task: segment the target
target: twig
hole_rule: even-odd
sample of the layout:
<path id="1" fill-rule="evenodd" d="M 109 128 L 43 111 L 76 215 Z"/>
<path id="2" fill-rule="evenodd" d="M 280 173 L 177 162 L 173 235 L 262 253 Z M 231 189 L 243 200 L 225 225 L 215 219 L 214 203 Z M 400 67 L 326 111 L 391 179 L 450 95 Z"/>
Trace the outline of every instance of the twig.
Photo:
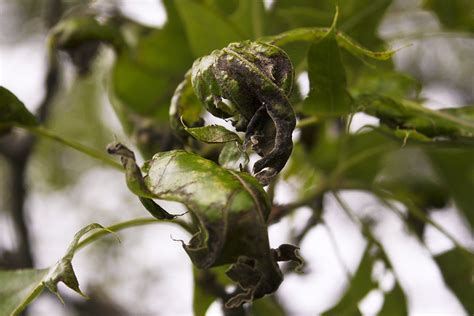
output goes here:
<path id="1" fill-rule="evenodd" d="M 315 192 L 306 198 L 295 202 L 282 205 L 273 205 L 271 212 L 268 219 L 268 223 L 271 224 L 276 223 L 284 217 L 292 213 L 296 209 L 300 207 L 311 205 L 316 200 L 321 197 L 326 192 L 327 188 L 326 183 L 322 183 Z"/>
<path id="2" fill-rule="evenodd" d="M 138 218 L 131 220 L 114 224 L 109 226 L 105 229 L 97 231 L 81 241 L 77 244 L 77 249 L 81 249 L 86 246 L 106 235 L 110 234 L 112 232 L 117 232 L 126 229 L 141 226 L 153 224 L 164 223 L 173 223 L 178 225 L 188 232 L 192 234 L 192 228 L 186 222 L 179 219 L 167 220 L 157 220 L 159 219 L 148 217 L 150 218 Z"/>
<path id="3" fill-rule="evenodd" d="M 323 201 L 324 197 L 325 196 L 321 195 L 317 197 L 316 197 L 313 202 L 310 206 L 312 209 L 312 214 L 308 221 L 306 223 L 305 227 L 301 230 L 299 234 L 295 236 L 294 241 L 295 245 L 300 245 L 302 241 L 308 232 L 315 226 L 321 223 L 322 223 Z"/>
<path id="4" fill-rule="evenodd" d="M 333 247 L 335 255 L 341 266 L 344 271 L 346 277 L 348 282 L 352 279 L 352 275 L 349 269 L 342 256 L 342 254 L 338 245 L 334 234 L 330 228 L 328 224 L 323 221 L 321 223 L 325 228 L 328 234 L 329 239 Z"/>

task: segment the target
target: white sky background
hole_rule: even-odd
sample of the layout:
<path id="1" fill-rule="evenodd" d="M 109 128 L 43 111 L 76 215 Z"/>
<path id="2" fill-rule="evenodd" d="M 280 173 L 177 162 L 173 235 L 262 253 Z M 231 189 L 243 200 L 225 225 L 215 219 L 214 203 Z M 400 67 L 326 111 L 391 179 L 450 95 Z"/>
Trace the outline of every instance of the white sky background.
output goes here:
<path id="1" fill-rule="evenodd" d="M 109 282 L 106 293 L 126 307 L 142 305 L 137 312 L 164 315 L 191 315 L 192 278 L 190 262 L 180 245 L 170 239 L 170 233 L 175 238 L 188 238 L 184 233 L 168 225 L 156 225 L 132 229 L 125 233 L 120 233 L 122 244 L 115 247 L 113 261 L 98 262 L 93 255 L 93 246 L 77 254 L 74 263 L 79 280 L 86 293 L 89 281 L 97 279 Z M 93 169 L 81 176 L 74 187 L 60 192 L 46 194 L 37 192 L 34 185 L 27 205 L 34 235 L 33 245 L 39 267 L 50 265 L 62 256 L 75 232 L 92 221 L 98 221 L 105 225 L 145 215 L 141 207 L 127 191 L 121 174 L 111 170 Z M 288 275 L 277 293 L 292 315 L 310 315 L 317 311 L 323 311 L 336 303 L 346 284 L 346 271 L 337 256 L 333 243 L 336 243 L 345 265 L 352 273 L 356 269 L 365 244 L 358 228 L 343 212 L 330 195 L 325 202 L 325 220 L 335 240 L 331 239 L 326 227 L 320 226 L 309 233 L 302 245 L 302 253 L 310 265 L 306 276 Z M 446 238 L 431 227 L 427 229 L 427 250 L 414 238 L 408 235 L 403 223 L 389 211 L 383 208 L 370 195 L 354 192 L 343 192 L 342 196 L 357 214 L 363 215 L 370 208 L 378 208 L 379 221 L 375 231 L 388 253 L 404 291 L 409 294 L 408 302 L 411 315 L 465 315 L 462 307 L 450 291 L 444 285 L 439 271 L 429 255 L 429 251 L 436 253 L 449 249 L 452 245 Z M 10 45 L 0 44 L 0 84 L 13 91 L 30 109 L 34 109 L 43 98 L 43 84 L 45 67 L 45 36 L 38 36 Z M 157 0 L 122 0 L 122 10 L 131 17 L 149 25 L 161 26 L 167 18 Z M 432 216 L 465 245 L 472 248 L 473 240 L 468 228 L 460 219 L 455 209 L 448 208 Z M 303 208 L 292 220 L 286 219 L 269 229 L 272 247 L 288 241 L 289 226 L 300 227 L 309 214 Z M 33 315 L 67 315 L 67 311 L 55 298 L 44 296 L 32 307 Z M 452 92 L 429 86 L 422 92 L 434 106 L 456 104 L 460 98 Z M 380 293 L 374 292 L 360 306 L 362 313 L 373 315 L 383 303 Z M 395 57 L 396 64 L 402 66 L 407 58 L 411 58 L 420 43 L 403 50 Z M 292 186 L 283 184 L 277 188 L 282 201 L 292 199 Z M 5 220 L 0 217 L 0 243 L 14 243 L 7 233 Z M 353 132 L 368 122 L 364 115 L 356 115 L 352 125 Z M 426 25 L 433 30 L 438 27 L 432 17 Z M 208 314 L 220 315 L 218 306 L 213 306 Z M 0 0 L 0 18 L 6 3 Z M 97 1 L 98 7 L 107 5 L 107 0 Z M 62 287 L 62 292 L 75 297 L 69 290 Z M 305 85 L 304 75 L 297 81 Z M 103 199 L 103 195 L 114 197 Z"/>

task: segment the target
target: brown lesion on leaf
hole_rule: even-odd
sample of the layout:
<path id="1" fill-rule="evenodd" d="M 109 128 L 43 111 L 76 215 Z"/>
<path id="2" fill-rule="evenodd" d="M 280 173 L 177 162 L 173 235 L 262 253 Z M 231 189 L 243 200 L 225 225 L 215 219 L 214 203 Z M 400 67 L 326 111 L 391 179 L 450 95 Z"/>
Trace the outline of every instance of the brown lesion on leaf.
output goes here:
<path id="1" fill-rule="evenodd" d="M 193 65 L 192 78 L 192 84 L 196 94 L 202 103 L 211 114 L 223 118 L 232 118 L 236 130 L 245 132 L 245 138 L 244 145 L 251 145 L 252 149 L 263 158 L 254 165 L 253 172 L 262 185 L 268 185 L 272 178 L 282 170 L 290 156 L 293 148 L 292 133 L 296 124 L 296 117 L 288 98 L 291 92 L 294 78 L 294 70 L 290 60 L 286 53 L 275 46 L 261 42 L 244 41 L 237 43 L 232 43 L 223 49 L 214 51 L 209 55 L 197 60 Z"/>

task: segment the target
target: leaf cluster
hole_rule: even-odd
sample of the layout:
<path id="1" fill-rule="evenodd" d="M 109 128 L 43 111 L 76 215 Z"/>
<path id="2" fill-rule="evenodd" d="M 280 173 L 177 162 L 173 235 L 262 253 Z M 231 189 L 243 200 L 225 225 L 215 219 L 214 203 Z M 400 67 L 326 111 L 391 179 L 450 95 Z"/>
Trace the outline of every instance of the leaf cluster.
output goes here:
<path id="1" fill-rule="evenodd" d="M 340 205 L 359 226 L 368 243 L 358 268 L 340 299 L 325 315 L 361 314 L 357 305 L 371 291 L 380 287 L 371 277 L 374 266 L 381 263 L 395 278 L 394 287 L 384 293 L 381 315 L 407 314 L 407 300 L 386 250 L 372 233 L 374 223 L 358 218 L 338 195 L 340 190 L 361 190 L 371 194 L 395 212 L 393 202 L 400 202 L 406 212 L 399 213 L 409 231 L 422 242 L 426 226 L 433 226 L 454 242 L 454 248 L 433 257 L 447 283 L 467 312 L 473 313 L 473 252 L 459 244 L 442 226 L 431 219 L 430 213 L 453 203 L 472 230 L 474 223 L 474 107 L 468 106 L 435 110 L 426 107 L 418 95 L 421 83 L 396 69 L 390 59 L 397 51 L 388 49 L 376 31 L 392 1 L 339 1 L 336 8 L 333 1 L 278 0 L 269 8 L 264 7 L 263 2 L 250 0 L 233 1 L 163 0 L 168 19 L 162 28 L 151 28 L 117 14 L 104 22 L 94 16 L 66 18 L 52 31 L 49 42 L 52 55 L 64 50 L 72 57 L 91 43 L 114 50 L 115 57 L 107 84 L 110 99 L 126 133 L 147 160 L 159 152 L 179 148 L 218 163 L 207 180 L 190 172 L 181 190 L 165 191 L 170 188 L 176 189 L 176 183 L 168 178 L 160 189 L 160 198 L 192 202 L 201 208 L 209 206 L 207 193 L 189 190 L 196 187 L 187 183 L 225 180 L 218 172 L 246 172 L 250 160 L 240 134 L 220 124 L 203 125 L 203 109 L 192 90 L 181 82 L 189 80 L 189 69 L 195 59 L 236 41 L 253 40 L 278 46 L 290 56 L 297 78 L 307 76 L 310 90 L 305 96 L 298 85 L 289 97 L 296 115 L 298 135 L 290 160 L 280 176 L 275 178 L 261 197 L 271 209 L 264 229 L 303 206 L 310 207 L 312 214 L 304 229 L 293 237 L 299 244 L 313 227 L 323 225 L 324 197 L 333 193 Z M 39 270 L 1 271 L 0 311 L 5 314 L 17 314 L 46 287 L 57 294 L 57 282 L 62 281 L 82 295 L 70 263 L 83 235 L 94 229 L 102 230 L 86 239 L 92 242 L 106 233 L 98 223 L 79 231 L 67 253 L 54 267 Z M 0 134 L 6 134 L 14 127 L 23 128 L 39 136 L 52 139 L 121 170 L 121 166 L 102 152 L 56 134 L 38 123 L 36 119 L 12 93 L 2 87 L 0 91 Z M 202 270 L 194 269 L 194 313 L 203 316 L 212 302 L 230 298 L 225 289 L 228 284 L 222 266 Z M 473 7 L 469 1 L 433 1 L 424 1 L 424 7 L 434 12 L 447 30 L 472 32 L 473 24 L 467 15 Z M 285 314 L 284 309 L 272 295 L 255 301 L 248 309 L 255 315 Z M 296 201 L 282 205 L 275 203 L 275 186 L 282 181 L 294 183 L 298 192 Z M 355 132 L 350 128 L 353 117 L 362 113 L 377 118 L 380 124 L 367 126 Z M 173 217 L 171 221 L 195 233 L 200 219 L 193 214 L 189 223 Z M 148 218 L 110 227 L 110 231 L 156 222 Z M 82 76 L 94 71 L 91 58 L 78 64 Z M 143 193 L 161 182 L 158 176 L 148 188 L 133 192 L 143 198 L 157 198 Z M 156 157 L 134 172 L 148 174 L 153 163 L 160 163 Z M 159 207 L 147 200 L 144 205 L 147 209 Z M 214 218 L 220 216 L 216 206 L 211 204 Z M 213 235 L 203 231 L 204 239 Z M 216 183 L 208 183 L 210 189 Z"/>

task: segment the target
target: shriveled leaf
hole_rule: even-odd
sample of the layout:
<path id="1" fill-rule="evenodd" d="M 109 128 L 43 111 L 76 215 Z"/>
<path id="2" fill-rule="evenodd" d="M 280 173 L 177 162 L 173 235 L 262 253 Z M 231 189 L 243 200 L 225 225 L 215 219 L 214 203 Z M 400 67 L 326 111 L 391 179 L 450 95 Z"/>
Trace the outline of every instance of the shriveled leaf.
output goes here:
<path id="1" fill-rule="evenodd" d="M 458 248 L 454 248 L 434 258 L 441 270 L 444 279 L 446 283 L 452 290 L 469 314 L 474 314 L 474 255 L 463 253 L 463 251 Z"/>
<path id="2" fill-rule="evenodd" d="M 256 203 L 261 211 L 267 212 L 268 202 L 264 191 L 255 178 L 244 172 L 235 172 L 223 168 L 213 162 L 203 158 L 198 155 L 180 150 L 157 153 L 149 163 L 148 172 L 144 180 L 148 189 L 153 193 L 155 198 L 168 199 L 181 202 L 191 206 L 191 210 L 199 215 L 214 216 L 221 214 L 221 210 L 226 208 L 228 201 L 235 192 L 243 190 L 245 194 L 234 207 L 243 208 Z M 261 200 L 248 199 L 248 189 L 259 196 Z M 248 182 L 248 186 L 244 187 L 241 182 Z M 219 220 L 226 220 L 219 215 Z"/>
<path id="3" fill-rule="evenodd" d="M 235 308 L 258 297 L 275 292 L 282 281 L 281 274 L 270 249 L 266 224 L 270 211 L 270 202 L 265 191 L 257 179 L 244 172 L 236 172 L 221 167 L 215 163 L 196 154 L 180 150 L 157 153 L 146 165 L 147 175 L 143 177 L 132 152 L 119 142 L 108 146 L 109 153 L 119 155 L 126 170 L 128 188 L 144 185 L 144 190 L 131 191 L 140 197 L 161 199 L 183 203 L 199 222 L 199 228 L 195 227 L 191 229 L 194 234 L 189 244 L 182 243 L 184 249 L 197 268 L 204 269 L 232 264 L 225 274 L 232 280 L 241 286 L 243 293 L 239 293 L 229 298 L 226 303 L 227 308 Z M 261 282 L 268 282 L 272 287 L 258 288 Z"/>
<path id="4" fill-rule="evenodd" d="M 234 170 L 239 171 L 246 166 L 249 162 L 249 158 L 242 146 L 239 142 L 227 142 L 220 153 L 218 161 L 221 166 L 225 168 Z"/>
<path id="5" fill-rule="evenodd" d="M 208 125 L 210 126 L 198 127 L 192 128 L 184 127 L 187 132 L 196 139 L 203 142 L 208 143 L 219 143 L 236 142 L 240 143 L 242 142 L 239 136 L 235 133 L 226 129 L 226 128 L 220 125 Z"/>
<path id="6" fill-rule="evenodd" d="M 346 114 L 351 112 L 351 98 L 347 90 L 347 83 L 345 71 L 341 58 L 338 45 L 335 36 L 335 25 L 337 18 L 337 13 L 336 15 L 333 26 L 324 38 L 313 43 L 310 48 L 308 54 L 308 72 L 310 87 L 308 98 L 304 101 L 303 110 L 306 114 L 315 114 L 335 116 Z"/>
<path id="7" fill-rule="evenodd" d="M 217 12 L 213 10 L 205 3 L 194 0 L 181 0 L 175 2 L 180 16 L 185 26 L 188 39 L 195 57 L 199 57 L 209 53 L 213 50 L 224 47 L 229 43 L 243 40 L 246 38 L 233 23 Z"/>
<path id="8" fill-rule="evenodd" d="M 30 113 L 23 103 L 11 92 L 7 89 L 1 86 L 0 87 L 0 127 L 7 127 L 15 124 L 25 126 L 34 126 L 38 124 L 34 115 Z"/>
<path id="9" fill-rule="evenodd" d="M 72 265 L 72 260 L 82 237 L 90 231 L 98 229 L 105 229 L 104 227 L 95 223 L 85 227 L 75 234 L 73 241 L 71 242 L 65 255 L 53 267 L 43 269 L 7 270 L 0 271 L 0 315 L 17 315 L 41 293 L 45 287 L 55 294 L 62 301 L 61 297 L 58 291 L 57 284 L 61 282 L 82 296 L 87 297 L 81 291 L 75 274 Z"/>
<path id="10" fill-rule="evenodd" d="M 358 309 L 358 303 L 373 289 L 378 285 L 371 279 L 373 260 L 369 253 L 369 246 L 366 250 L 364 253 L 358 268 L 351 281 L 345 293 L 336 305 L 322 314 L 325 315 L 360 315 L 360 311 Z"/>

